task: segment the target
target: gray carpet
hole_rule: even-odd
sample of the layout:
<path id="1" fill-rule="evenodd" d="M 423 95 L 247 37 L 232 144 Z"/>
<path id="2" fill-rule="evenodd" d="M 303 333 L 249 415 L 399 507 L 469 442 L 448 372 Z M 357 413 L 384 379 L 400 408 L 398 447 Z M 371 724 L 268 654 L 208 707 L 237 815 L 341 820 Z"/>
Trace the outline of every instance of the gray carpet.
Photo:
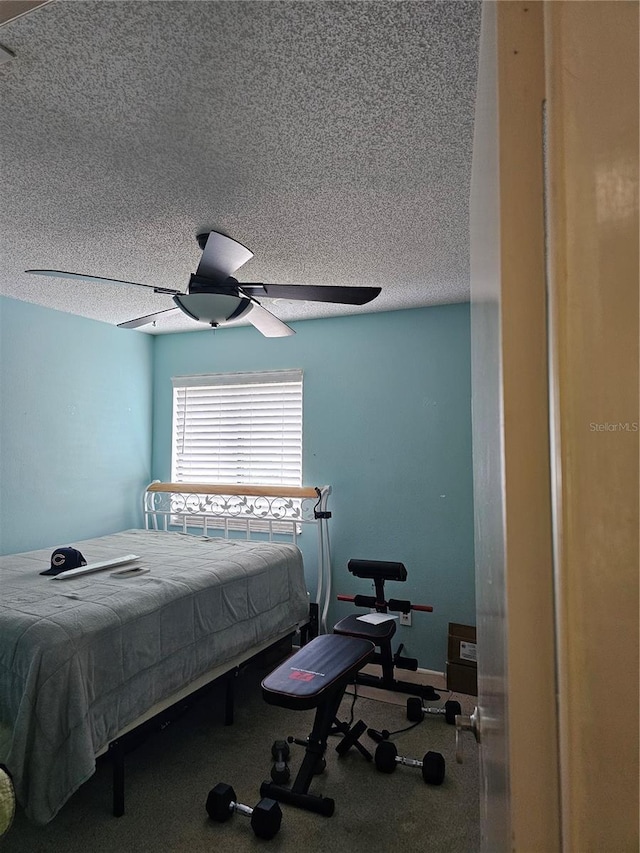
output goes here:
<path id="1" fill-rule="evenodd" d="M 441 717 L 428 717 L 414 729 L 394 737 L 399 754 L 420 759 L 429 749 L 441 752 L 446 760 L 446 778 L 439 788 L 425 785 L 419 769 L 400 766 L 390 775 L 379 772 L 354 749 L 341 759 L 334 750 L 339 738 L 330 737 L 325 773 L 315 778 L 310 791 L 335 798 L 336 812 L 330 819 L 282 804 L 283 820 L 280 832 L 271 842 L 255 838 L 248 819 L 238 814 L 222 825 L 208 819 L 204 806 L 208 791 L 220 780 L 232 784 L 240 800 L 253 807 L 260 798 L 260 782 L 269 777 L 272 741 L 292 735 L 303 738 L 310 732 L 314 711 L 296 712 L 267 705 L 262 699 L 258 684 L 269 669 L 249 667 L 238 678 L 235 724 L 224 727 L 221 701 L 214 693 L 208 694 L 165 730 L 153 734 L 126 758 L 126 814 L 118 819 L 111 817 L 111 778 L 109 761 L 99 761 L 96 774 L 74 795 L 50 824 L 40 828 L 29 823 L 19 809 L 12 827 L 1 843 L 3 853 L 38 853 L 51 850 L 78 853 L 193 851 L 270 849 L 290 853 L 366 853 L 405 850 L 440 853 L 476 853 L 479 849 L 478 756 L 472 740 L 465 740 L 465 764 L 455 763 L 455 730 Z M 407 727 L 405 696 L 387 694 L 387 701 L 358 696 L 353 715 L 373 728 L 394 730 Z M 295 777 L 304 749 L 292 744 L 291 769 Z M 339 718 L 349 719 L 352 697 L 345 695 Z M 467 714 L 475 702 L 469 697 L 455 696 Z M 365 735 L 361 740 L 373 753 L 376 744 Z"/>

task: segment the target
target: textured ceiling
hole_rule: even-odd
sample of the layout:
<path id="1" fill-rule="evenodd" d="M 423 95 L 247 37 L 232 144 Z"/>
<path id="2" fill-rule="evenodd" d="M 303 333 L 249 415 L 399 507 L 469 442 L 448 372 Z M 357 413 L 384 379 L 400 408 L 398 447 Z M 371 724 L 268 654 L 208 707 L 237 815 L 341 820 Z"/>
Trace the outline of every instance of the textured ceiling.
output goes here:
<path id="1" fill-rule="evenodd" d="M 465 301 L 469 295 L 468 211 L 480 5 L 474 2 L 160 2 L 54 1 L 0 27 L 0 43 L 16 56 L 0 66 L 0 156 L 2 188 L 0 203 L 0 294 L 115 324 L 172 306 L 170 298 L 139 288 L 24 275 L 26 268 L 54 268 L 184 290 L 199 261 L 196 232 L 217 229 L 247 245 L 255 255 L 236 275 L 241 282 L 382 286 L 382 295 L 363 308 L 264 299 L 262 303 L 285 321 Z M 199 328 L 182 315 L 143 329 L 155 333 Z"/>

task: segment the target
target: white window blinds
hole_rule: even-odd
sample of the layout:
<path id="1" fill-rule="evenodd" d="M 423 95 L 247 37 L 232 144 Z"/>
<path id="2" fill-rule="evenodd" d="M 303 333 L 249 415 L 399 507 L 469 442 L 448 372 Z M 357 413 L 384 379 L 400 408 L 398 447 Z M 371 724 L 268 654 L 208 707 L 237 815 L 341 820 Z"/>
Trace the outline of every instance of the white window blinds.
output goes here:
<path id="1" fill-rule="evenodd" d="M 175 377 L 173 383 L 172 482 L 284 485 L 302 486 L 302 370 L 241 374 L 218 374 Z"/>

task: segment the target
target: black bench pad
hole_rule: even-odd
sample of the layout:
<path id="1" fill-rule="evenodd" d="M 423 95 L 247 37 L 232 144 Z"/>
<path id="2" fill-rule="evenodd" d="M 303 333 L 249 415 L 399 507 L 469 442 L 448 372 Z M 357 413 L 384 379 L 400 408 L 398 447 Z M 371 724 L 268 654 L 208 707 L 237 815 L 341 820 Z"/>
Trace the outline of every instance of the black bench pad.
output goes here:
<path id="1" fill-rule="evenodd" d="M 269 704 L 296 710 L 305 710 L 316 707 L 335 690 L 344 689 L 345 685 L 373 654 L 375 647 L 371 641 L 331 634 L 316 637 L 280 665 L 262 681 L 263 698 Z"/>
<path id="2" fill-rule="evenodd" d="M 358 637 L 364 639 L 369 639 L 378 645 L 381 641 L 389 640 L 393 637 L 396 631 L 396 620 L 392 619 L 376 624 L 365 622 L 359 619 L 357 615 L 350 615 L 340 620 L 334 627 L 334 633 L 346 636 Z"/>

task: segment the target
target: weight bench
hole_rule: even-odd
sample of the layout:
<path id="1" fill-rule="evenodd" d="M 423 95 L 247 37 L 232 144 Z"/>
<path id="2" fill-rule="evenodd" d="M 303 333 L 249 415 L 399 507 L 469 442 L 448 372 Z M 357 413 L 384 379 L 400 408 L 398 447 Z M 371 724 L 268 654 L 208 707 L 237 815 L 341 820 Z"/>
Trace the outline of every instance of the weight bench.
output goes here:
<path id="1" fill-rule="evenodd" d="M 418 670 L 418 659 L 401 656 L 403 645 L 399 647 L 396 653 L 392 653 L 392 639 L 396 632 L 396 618 L 375 624 L 363 621 L 355 614 L 342 619 L 334 625 L 333 632 L 339 636 L 366 639 L 374 643 L 380 651 L 375 653 L 370 662 L 381 666 L 382 676 L 360 673 L 355 677 L 358 684 L 419 696 L 426 700 L 438 700 L 440 696 L 431 685 L 423 685 L 397 679 L 395 675 L 395 669 Z M 386 580 L 404 582 L 408 578 L 404 563 L 353 559 L 348 562 L 348 569 L 354 576 L 373 580 L 375 587 L 375 596 L 357 595 L 337 595 L 338 600 L 351 602 L 360 607 L 373 608 L 378 614 L 387 614 L 389 610 L 406 614 L 415 611 L 432 612 L 433 606 L 414 604 L 407 600 L 392 599 L 386 600 L 384 586 Z"/>
<path id="2" fill-rule="evenodd" d="M 332 798 L 309 794 L 309 788 L 313 776 L 323 764 L 328 738 L 347 685 L 354 680 L 355 675 L 374 653 L 374 644 L 362 639 L 343 637 L 333 634 L 317 636 L 279 666 L 262 681 L 263 698 L 269 704 L 295 710 L 316 709 L 312 731 L 306 741 L 289 741 L 301 743 L 306 747 L 304 758 L 291 788 L 265 780 L 260 789 L 261 795 L 326 816 L 333 815 L 335 804 Z M 345 749 L 336 748 L 341 755 L 351 746 L 358 746 L 363 753 L 368 752 L 357 743 L 354 732 L 346 731 L 342 744 L 347 745 Z"/>

